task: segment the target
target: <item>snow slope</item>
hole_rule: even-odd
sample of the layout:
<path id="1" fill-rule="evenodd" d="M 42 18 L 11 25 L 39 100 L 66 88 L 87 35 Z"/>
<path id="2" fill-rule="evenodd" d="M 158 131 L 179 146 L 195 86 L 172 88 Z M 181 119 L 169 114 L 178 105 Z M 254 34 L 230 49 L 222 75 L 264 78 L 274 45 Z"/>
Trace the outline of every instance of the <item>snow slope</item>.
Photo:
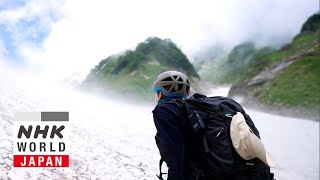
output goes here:
<path id="1" fill-rule="evenodd" d="M 155 129 L 152 118 L 152 106 L 143 106 L 118 102 L 114 100 L 102 100 L 96 97 L 71 90 L 58 88 L 48 85 L 43 85 L 39 89 L 39 84 L 28 81 L 21 81 L 15 82 L 0 78 L 0 179 L 104 179 L 111 180 L 122 179 L 126 180 L 135 179 L 157 179 L 159 154 L 154 141 Z M 12 131 L 13 115 L 14 111 L 69 111 L 71 127 L 70 140 L 71 149 L 70 154 L 70 168 L 54 168 L 50 169 L 36 168 L 12 168 Z M 278 166 L 274 169 L 277 179 L 300 180 L 319 180 L 319 123 L 305 120 L 282 117 L 254 111 L 247 110 L 259 129 L 263 140 L 269 151 L 274 155 L 278 162 Z M 226 88 L 212 91 L 226 95 Z"/>

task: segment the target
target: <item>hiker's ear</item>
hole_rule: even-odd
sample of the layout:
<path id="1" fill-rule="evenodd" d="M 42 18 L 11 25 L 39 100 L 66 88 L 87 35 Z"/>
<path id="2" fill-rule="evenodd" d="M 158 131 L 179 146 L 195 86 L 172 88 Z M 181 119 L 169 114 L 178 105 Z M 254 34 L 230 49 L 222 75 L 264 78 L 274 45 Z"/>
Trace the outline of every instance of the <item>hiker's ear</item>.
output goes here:
<path id="1" fill-rule="evenodd" d="M 165 98 L 165 95 L 160 91 L 159 90 L 159 96 L 158 94 L 159 98 L 160 99 Z"/>
<path id="2" fill-rule="evenodd" d="M 155 102 L 158 102 L 161 98 L 161 91 L 157 91 L 155 95 Z"/>
<path id="3" fill-rule="evenodd" d="M 157 91 L 157 92 L 155 96 L 155 100 L 157 103 L 160 99 L 165 98 L 165 96 L 161 91 Z"/>

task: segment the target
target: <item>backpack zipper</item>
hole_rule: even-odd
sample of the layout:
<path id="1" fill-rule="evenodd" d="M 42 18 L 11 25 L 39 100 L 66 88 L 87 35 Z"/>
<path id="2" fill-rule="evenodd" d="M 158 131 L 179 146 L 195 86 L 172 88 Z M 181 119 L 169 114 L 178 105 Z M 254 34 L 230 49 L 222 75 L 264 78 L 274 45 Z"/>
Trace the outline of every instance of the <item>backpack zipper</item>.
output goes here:
<path id="1" fill-rule="evenodd" d="M 224 128 L 221 128 L 216 136 L 216 137 L 220 137 L 218 136 L 223 132 Z"/>

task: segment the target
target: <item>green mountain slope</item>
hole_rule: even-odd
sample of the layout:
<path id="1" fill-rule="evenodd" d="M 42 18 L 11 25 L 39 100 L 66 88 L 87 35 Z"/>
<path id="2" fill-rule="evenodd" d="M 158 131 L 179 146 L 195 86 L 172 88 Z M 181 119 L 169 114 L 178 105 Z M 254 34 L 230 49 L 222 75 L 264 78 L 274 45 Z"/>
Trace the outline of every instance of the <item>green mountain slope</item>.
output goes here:
<path id="1" fill-rule="evenodd" d="M 193 66 L 189 61 L 185 55 L 173 42 L 168 39 L 163 40 L 155 37 L 149 38 L 145 41 L 139 44 L 134 51 L 130 50 L 120 55 L 113 55 L 100 62 L 90 73 L 82 84 L 83 87 L 90 90 L 97 90 L 101 92 L 107 91 L 126 96 L 135 97 L 151 100 L 153 97 L 152 90 L 153 80 L 162 72 L 168 70 L 177 70 L 183 72 L 188 75 L 191 81 L 196 81 L 200 78 Z"/>
<path id="2" fill-rule="evenodd" d="M 251 42 L 246 42 L 234 47 L 227 57 L 226 60 L 221 62 L 218 66 L 219 71 L 216 72 L 220 75 L 217 77 L 219 83 L 230 83 L 243 79 L 247 72 L 249 67 L 249 65 L 254 57 L 258 55 L 255 54 L 259 54 L 259 50 L 255 48 L 255 45 Z"/>
<path id="3" fill-rule="evenodd" d="M 258 96 L 259 100 L 265 103 L 272 105 L 279 105 L 300 107 L 311 108 L 318 107 L 320 99 L 320 60 L 319 58 L 320 54 L 320 50 L 318 45 L 316 54 L 313 53 L 307 54 L 302 57 L 283 70 L 281 73 L 269 82 L 264 85 L 262 91 Z"/>
<path id="4" fill-rule="evenodd" d="M 272 109 L 280 109 L 284 107 L 300 114 L 311 116 L 312 119 L 319 119 L 320 99 L 320 17 L 319 13 L 310 17 L 302 27 L 301 31 L 291 42 L 280 49 L 252 62 L 249 68 L 247 75 L 249 78 L 240 80 L 232 86 L 229 96 L 245 96 L 245 101 L 249 104 L 256 103 L 272 107 Z"/>
<path id="5" fill-rule="evenodd" d="M 254 43 L 250 42 L 245 42 L 234 47 L 230 52 L 230 53 L 221 58 L 217 61 L 213 63 L 208 63 L 204 65 L 200 71 L 201 76 L 203 76 L 203 79 L 219 84 L 228 84 L 236 82 L 242 80 L 246 79 L 251 76 L 255 73 L 263 69 L 265 63 L 263 58 L 275 50 L 269 47 L 259 48 L 255 47 Z"/>

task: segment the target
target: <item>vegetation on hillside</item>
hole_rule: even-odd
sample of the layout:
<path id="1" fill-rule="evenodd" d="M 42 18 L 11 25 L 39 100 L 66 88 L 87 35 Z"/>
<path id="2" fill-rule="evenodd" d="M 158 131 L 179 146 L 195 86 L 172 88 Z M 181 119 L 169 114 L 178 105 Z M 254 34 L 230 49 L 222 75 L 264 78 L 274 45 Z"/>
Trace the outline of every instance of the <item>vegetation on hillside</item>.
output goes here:
<path id="1" fill-rule="evenodd" d="M 250 42 L 245 42 L 234 47 L 228 55 L 223 57 L 218 61 L 211 64 L 207 64 L 207 67 L 204 66 L 200 72 L 204 79 L 211 81 L 218 84 L 231 84 L 235 82 L 247 79 L 262 70 L 267 64 L 266 60 L 266 56 L 274 51 L 274 49 L 269 47 L 264 47 L 259 49 L 255 47 L 254 43 Z"/>
<path id="2" fill-rule="evenodd" d="M 320 102 L 320 36 L 320 14 L 312 15 L 303 26 L 300 34 L 295 37 L 292 42 L 275 53 L 271 54 L 270 57 L 271 62 L 276 61 L 280 61 L 292 58 L 296 58 L 292 64 L 285 69 L 271 81 L 263 85 L 261 93 L 258 97 L 260 101 L 271 105 L 278 104 L 291 107 L 298 106 L 319 110 Z"/>
<path id="3" fill-rule="evenodd" d="M 231 89 L 231 94 L 236 95 L 237 93 L 246 95 L 248 99 L 253 99 L 263 104 L 267 104 L 271 106 L 293 108 L 301 108 L 305 111 L 309 111 L 313 114 L 317 114 L 320 108 L 320 46 L 320 14 L 318 13 L 310 17 L 302 27 L 300 33 L 293 38 L 292 42 L 275 51 L 266 50 L 266 53 L 252 58 L 251 62 L 248 63 L 248 70 L 245 75 L 247 78 L 240 77 L 239 79 Z"/>
<path id="4" fill-rule="evenodd" d="M 291 65 L 285 69 L 269 83 L 265 84 L 262 88 L 261 94 L 258 96 L 259 100 L 267 104 L 272 105 L 285 106 L 292 107 L 292 106 L 309 108 L 314 109 L 315 107 L 319 109 L 320 95 L 320 58 L 319 60 L 320 53 L 319 46 L 316 53 L 304 56 L 300 60 L 296 61 Z"/>
<path id="5" fill-rule="evenodd" d="M 119 92 L 124 95 L 129 95 L 143 99 L 153 99 L 152 90 L 153 80 L 162 72 L 169 70 L 177 70 L 182 72 L 189 76 L 191 81 L 199 79 L 199 76 L 193 66 L 182 52 L 171 40 L 167 39 L 163 40 L 155 37 L 152 37 L 141 43 L 139 43 L 135 50 L 129 50 L 122 54 L 111 56 L 102 61 L 92 69 L 86 80 L 83 82 L 83 86 L 90 89 L 94 88 L 104 91 Z"/>
<path id="6" fill-rule="evenodd" d="M 234 47 L 226 57 L 220 59 L 217 63 L 213 63 L 209 65 L 200 71 L 204 79 L 210 80 L 215 83 L 222 84 L 230 84 L 239 82 L 250 79 L 256 75 L 260 72 L 265 68 L 292 56 L 304 49 L 309 48 L 314 41 L 319 41 L 319 34 L 315 33 L 319 30 L 320 24 L 320 17 L 319 12 L 308 18 L 308 19 L 303 25 L 300 32 L 292 41 L 292 42 L 285 45 L 276 52 L 274 48 L 268 47 L 258 48 L 251 42 L 246 42 L 238 45 Z"/>

